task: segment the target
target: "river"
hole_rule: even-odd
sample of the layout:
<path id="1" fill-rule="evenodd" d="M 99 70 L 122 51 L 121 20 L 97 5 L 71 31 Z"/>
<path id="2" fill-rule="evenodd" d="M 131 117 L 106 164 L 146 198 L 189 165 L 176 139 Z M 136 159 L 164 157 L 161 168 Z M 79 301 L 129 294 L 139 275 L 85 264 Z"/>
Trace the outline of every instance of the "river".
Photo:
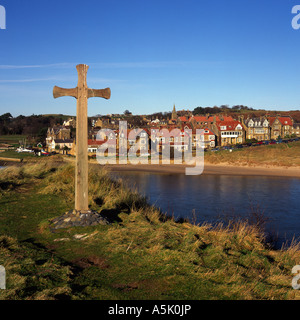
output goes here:
<path id="1" fill-rule="evenodd" d="M 143 195 L 147 196 L 150 202 L 169 215 L 179 218 L 188 218 L 193 221 L 197 219 L 200 223 L 205 221 L 213 223 L 220 221 L 228 221 L 228 217 L 253 217 L 252 210 L 267 220 L 266 231 L 278 237 L 276 247 L 280 247 L 286 241 L 290 242 L 295 237 L 300 237 L 300 179 L 273 177 L 251 176 L 213 175 L 189 176 L 182 174 L 162 174 L 131 172 L 113 172 L 113 176 L 122 177 L 130 187 L 135 187 Z"/>

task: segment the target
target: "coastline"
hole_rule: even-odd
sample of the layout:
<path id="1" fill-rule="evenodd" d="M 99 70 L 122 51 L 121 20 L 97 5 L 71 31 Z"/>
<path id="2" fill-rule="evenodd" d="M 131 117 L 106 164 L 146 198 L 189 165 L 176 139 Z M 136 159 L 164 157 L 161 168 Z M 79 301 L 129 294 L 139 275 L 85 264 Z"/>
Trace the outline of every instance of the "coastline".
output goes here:
<path id="1" fill-rule="evenodd" d="M 266 176 L 281 177 L 300 178 L 300 167 L 288 167 L 266 166 L 240 166 L 225 164 L 216 164 L 206 163 L 204 167 L 203 175 L 227 175 L 250 176 Z M 146 165 L 138 164 L 140 165 L 134 165 L 130 164 L 126 165 L 121 165 L 118 164 L 114 165 L 105 165 L 105 168 L 113 172 L 140 172 L 168 174 L 185 174 L 185 168 L 189 166 L 183 164 L 157 165 L 152 164 Z"/>
<path id="2" fill-rule="evenodd" d="M 262 176 L 275 177 L 300 178 L 300 167 L 296 166 L 288 167 L 267 165 L 263 166 L 234 165 L 228 163 L 214 164 L 205 162 L 202 175 L 224 175 L 247 176 Z M 119 164 L 111 165 L 110 164 L 104 165 L 100 165 L 109 171 L 114 172 L 140 172 L 162 174 L 185 174 L 185 168 L 192 167 L 185 164 L 172 164 L 141 164 L 135 165 L 129 164 L 123 165 Z M 21 162 L 13 161 L 0 162 L 0 166 L 6 165 L 13 166 L 21 166 L 28 161 Z M 65 157 L 58 162 L 74 162 L 76 161 L 72 158 Z M 99 165 L 96 160 L 89 160 L 89 164 L 94 165 Z"/>

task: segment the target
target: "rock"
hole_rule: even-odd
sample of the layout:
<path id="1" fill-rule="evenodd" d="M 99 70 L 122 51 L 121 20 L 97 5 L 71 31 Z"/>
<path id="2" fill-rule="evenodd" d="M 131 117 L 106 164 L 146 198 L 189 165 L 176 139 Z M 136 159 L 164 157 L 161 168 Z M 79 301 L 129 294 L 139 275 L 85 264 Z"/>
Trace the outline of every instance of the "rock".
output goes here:
<path id="1" fill-rule="evenodd" d="M 94 226 L 99 224 L 103 225 L 107 225 L 110 224 L 108 220 L 99 213 L 94 211 L 85 212 L 81 212 L 76 210 L 72 210 L 65 213 L 61 216 L 53 219 L 52 218 L 50 228 L 53 230 L 62 228 L 75 227 L 81 226 L 83 227 L 90 226 Z"/>
<path id="2" fill-rule="evenodd" d="M 86 233 L 84 234 L 76 234 L 72 237 L 75 239 L 80 239 L 86 236 L 88 234 Z"/>
<path id="3" fill-rule="evenodd" d="M 68 238 L 60 238 L 58 239 L 54 239 L 54 242 L 69 241 L 71 240 Z"/>
<path id="4" fill-rule="evenodd" d="M 88 238 L 92 237 L 98 233 L 98 231 L 97 231 L 93 232 L 93 233 L 88 235 L 81 239 L 82 240 L 88 239 Z"/>

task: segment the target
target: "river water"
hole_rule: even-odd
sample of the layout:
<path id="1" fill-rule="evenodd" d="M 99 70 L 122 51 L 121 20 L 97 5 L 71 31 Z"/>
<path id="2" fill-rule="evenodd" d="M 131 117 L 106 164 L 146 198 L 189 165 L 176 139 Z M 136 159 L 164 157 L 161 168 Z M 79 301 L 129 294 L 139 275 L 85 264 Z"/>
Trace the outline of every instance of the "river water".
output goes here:
<path id="1" fill-rule="evenodd" d="M 130 187 L 135 187 L 143 195 L 147 196 L 150 203 L 158 207 L 164 212 L 176 218 L 188 218 L 193 221 L 202 222 L 206 221 L 213 223 L 220 221 L 228 221 L 228 217 L 248 218 L 253 219 L 253 211 L 267 220 L 266 231 L 277 237 L 276 247 L 280 247 L 284 243 L 300 236 L 300 179 L 275 177 L 248 176 L 216 175 L 187 176 L 183 174 L 163 174 L 132 172 L 113 172 L 114 176 L 123 178 Z"/>

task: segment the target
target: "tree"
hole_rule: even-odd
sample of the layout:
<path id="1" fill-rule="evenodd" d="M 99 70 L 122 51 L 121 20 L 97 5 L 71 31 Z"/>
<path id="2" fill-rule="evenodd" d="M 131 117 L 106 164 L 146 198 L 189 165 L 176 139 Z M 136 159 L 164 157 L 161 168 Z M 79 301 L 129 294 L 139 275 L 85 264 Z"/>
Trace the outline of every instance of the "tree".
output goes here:
<path id="1" fill-rule="evenodd" d="M 205 114 L 205 109 L 202 107 L 199 106 L 195 108 L 193 112 L 193 115 L 201 114 Z"/>
<path id="2" fill-rule="evenodd" d="M 233 105 L 232 110 L 236 111 L 240 110 L 240 106 L 238 105 L 235 106 L 234 107 Z"/>
<path id="3" fill-rule="evenodd" d="M 68 154 L 68 151 L 71 149 L 67 146 L 64 146 L 63 151 L 64 149 L 64 154 Z"/>
<path id="4" fill-rule="evenodd" d="M 44 127 L 45 128 L 41 128 L 38 133 L 38 135 L 37 135 L 40 141 L 44 141 L 46 139 L 48 128 Z"/>
<path id="5" fill-rule="evenodd" d="M 11 114 L 10 113 L 6 113 L 0 116 L 0 122 L 7 122 L 11 119 L 13 118 Z"/>
<path id="6" fill-rule="evenodd" d="M 129 116 L 127 115 L 132 115 L 132 113 L 128 110 L 127 109 L 124 111 L 124 115 Z"/>
<path id="7" fill-rule="evenodd" d="M 222 105 L 221 104 L 220 109 L 224 110 L 228 110 L 229 109 L 229 105 Z"/>

